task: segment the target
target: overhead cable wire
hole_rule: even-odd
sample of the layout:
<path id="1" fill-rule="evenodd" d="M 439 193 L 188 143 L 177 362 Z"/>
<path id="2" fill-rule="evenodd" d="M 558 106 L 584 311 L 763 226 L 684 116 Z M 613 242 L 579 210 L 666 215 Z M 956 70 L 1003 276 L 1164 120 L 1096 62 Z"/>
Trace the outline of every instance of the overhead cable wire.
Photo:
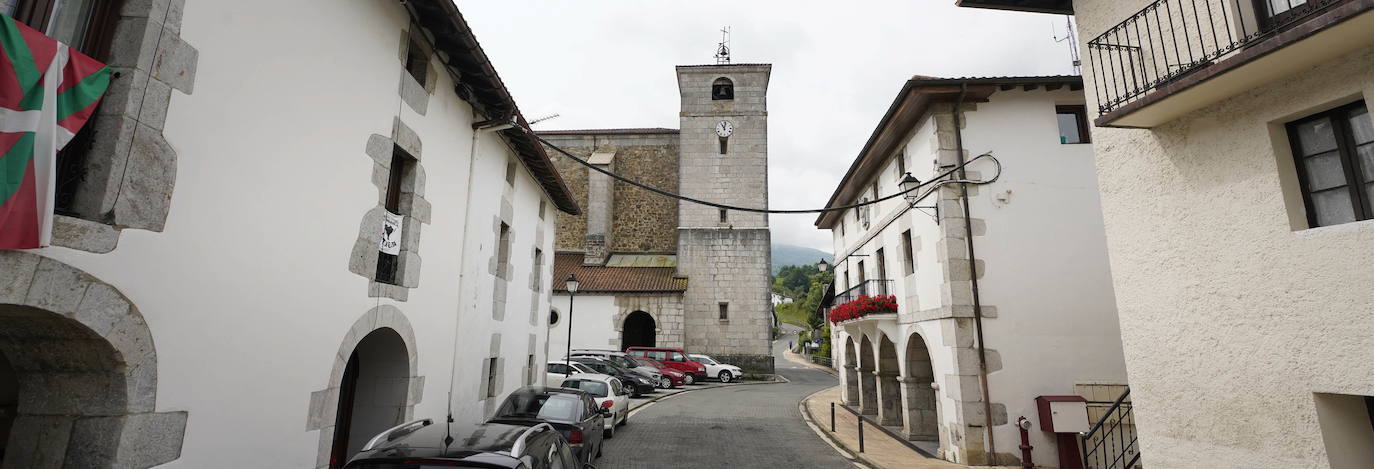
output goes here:
<path id="1" fill-rule="evenodd" d="M 906 195 L 911 192 L 919 191 L 927 186 L 936 186 L 916 197 L 916 203 L 933 193 L 935 188 L 948 184 L 956 183 L 982 185 L 994 182 L 1001 176 L 1001 164 L 990 152 L 979 155 L 937 175 L 930 180 L 920 183 L 909 189 L 869 201 L 845 205 L 816 209 L 768 209 L 737 206 L 707 201 L 671 192 L 641 183 L 597 166 L 549 142 L 530 129 L 523 129 L 541 143 L 567 157 L 577 163 L 615 179 L 666 197 L 717 208 L 745 212 L 773 214 L 814 214 L 845 210 L 867 206 Z M 981 158 L 988 158 L 995 164 L 996 170 L 991 179 L 983 180 L 972 180 L 960 179 L 942 180 Z"/>

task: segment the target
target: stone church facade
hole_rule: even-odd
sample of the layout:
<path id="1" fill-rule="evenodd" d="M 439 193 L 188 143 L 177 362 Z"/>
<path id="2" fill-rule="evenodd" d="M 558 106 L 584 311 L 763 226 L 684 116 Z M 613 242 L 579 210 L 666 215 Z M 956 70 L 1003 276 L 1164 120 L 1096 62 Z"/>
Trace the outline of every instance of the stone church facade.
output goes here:
<path id="1" fill-rule="evenodd" d="M 722 209 L 661 196 L 592 170 L 550 148 L 548 152 L 579 203 L 588 208 L 580 215 L 559 214 L 554 277 L 556 284 L 550 350 L 566 345 L 567 319 L 573 319 L 573 347 L 624 349 L 632 345 L 680 346 L 692 353 L 704 353 L 756 373 L 771 373 L 770 237 L 767 214 Z M 541 138 L 594 165 L 650 186 L 701 200 L 742 207 L 767 208 L 767 123 L 766 90 L 772 66 L 764 64 L 725 64 L 676 67 L 681 99 L 680 129 L 655 128 L 540 131 Z M 581 283 L 574 305 L 574 318 L 564 317 L 570 301 L 562 281 L 574 273 Z"/>

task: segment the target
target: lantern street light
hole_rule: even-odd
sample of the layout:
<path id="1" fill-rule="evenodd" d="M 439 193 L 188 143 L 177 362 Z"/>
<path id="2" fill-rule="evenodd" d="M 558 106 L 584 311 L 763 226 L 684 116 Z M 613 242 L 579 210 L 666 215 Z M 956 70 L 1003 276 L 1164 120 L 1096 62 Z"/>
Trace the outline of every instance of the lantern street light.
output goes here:
<path id="1" fill-rule="evenodd" d="M 566 353 L 565 357 L 567 368 L 565 372 L 565 378 L 570 375 L 572 370 L 571 363 L 571 350 L 572 328 L 573 310 L 574 298 L 579 286 L 579 281 L 576 279 L 575 274 L 570 274 L 565 283 L 566 290 L 569 292 L 569 305 L 567 323 L 568 329 L 566 349 Z"/>
<path id="2" fill-rule="evenodd" d="M 819 263 L 817 264 L 817 268 L 819 272 L 824 272 L 828 271 L 830 266 L 825 259 L 821 259 Z"/>

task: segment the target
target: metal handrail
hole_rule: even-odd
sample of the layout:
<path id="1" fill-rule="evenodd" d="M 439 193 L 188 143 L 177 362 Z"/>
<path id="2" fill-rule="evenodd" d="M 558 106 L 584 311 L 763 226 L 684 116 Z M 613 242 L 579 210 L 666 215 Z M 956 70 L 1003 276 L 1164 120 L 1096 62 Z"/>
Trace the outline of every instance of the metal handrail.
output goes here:
<path id="1" fill-rule="evenodd" d="M 1248 0 L 1157 0 L 1102 33 L 1087 43 L 1099 113 L 1106 114 L 1140 98 L 1196 70 L 1304 20 L 1329 7 L 1350 0 L 1313 0 L 1294 6 L 1278 15 L 1270 15 Z"/>
<path id="2" fill-rule="evenodd" d="M 383 431 L 371 439 L 364 445 L 360 451 L 368 451 L 374 449 L 381 444 L 411 433 L 426 426 L 434 424 L 432 420 L 427 418 L 406 422 Z"/>
<path id="3" fill-rule="evenodd" d="M 842 293 L 836 295 L 833 304 L 837 305 L 851 301 L 861 296 L 890 295 L 894 290 L 895 281 L 888 279 L 868 279 L 849 289 Z"/>
<path id="4" fill-rule="evenodd" d="M 1133 410 L 1133 406 L 1125 402 L 1131 393 L 1128 387 L 1087 431 L 1079 434 L 1082 451 L 1083 467 L 1087 469 L 1130 469 L 1137 468 L 1141 457 L 1138 448 L 1138 440 L 1134 425 L 1126 423 Z"/>

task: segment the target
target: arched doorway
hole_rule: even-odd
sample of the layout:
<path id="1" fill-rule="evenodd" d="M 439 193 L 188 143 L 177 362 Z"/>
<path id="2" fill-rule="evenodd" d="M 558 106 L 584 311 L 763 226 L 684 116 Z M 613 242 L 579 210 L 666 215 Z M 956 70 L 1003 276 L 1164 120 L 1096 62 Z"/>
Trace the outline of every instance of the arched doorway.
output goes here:
<path id="1" fill-rule="evenodd" d="M 902 399 L 898 381 L 899 371 L 899 360 L 894 343 L 884 334 L 880 333 L 879 338 L 877 381 L 879 390 L 879 423 L 886 426 L 899 427 L 903 425 L 902 415 L 900 411 Z"/>
<path id="2" fill-rule="evenodd" d="M 635 311 L 626 316 L 622 329 L 621 344 L 623 348 L 634 346 L 651 347 L 656 347 L 656 322 L 650 314 L 642 311 Z"/>
<path id="3" fill-rule="evenodd" d="M 855 406 L 859 404 L 859 392 L 858 357 L 854 343 L 853 336 L 846 337 L 845 348 L 845 360 L 843 368 L 844 373 L 845 395 L 844 397 L 846 405 Z"/>
<path id="4" fill-rule="evenodd" d="M 330 462 L 330 468 L 340 467 L 359 451 L 367 441 L 381 432 L 403 422 L 406 417 L 409 376 L 410 372 L 409 354 L 404 340 L 394 329 L 380 328 L 366 335 L 354 349 L 345 367 L 339 390 L 339 397 Z"/>
<path id="5" fill-rule="evenodd" d="M 862 414 L 876 415 L 878 411 L 878 394 L 877 389 L 874 347 L 866 334 L 861 337 L 859 354 L 860 400 L 860 410 Z"/>
<path id="6" fill-rule="evenodd" d="M 0 303 L 0 467 L 152 467 L 175 460 L 179 455 L 185 428 L 187 412 L 155 412 L 157 388 L 157 352 L 142 314 L 119 290 L 80 270 L 58 261 L 26 252 L 0 251 L 0 285 L 11 286 L 2 293 L 5 303 Z"/>
<path id="7" fill-rule="evenodd" d="M 908 337 L 905 354 L 906 375 L 902 378 L 904 402 L 905 423 L 904 427 L 907 438 L 913 440 L 938 442 L 938 426 L 937 395 L 933 385 L 935 376 L 927 345 L 919 334 L 913 333 Z"/>

